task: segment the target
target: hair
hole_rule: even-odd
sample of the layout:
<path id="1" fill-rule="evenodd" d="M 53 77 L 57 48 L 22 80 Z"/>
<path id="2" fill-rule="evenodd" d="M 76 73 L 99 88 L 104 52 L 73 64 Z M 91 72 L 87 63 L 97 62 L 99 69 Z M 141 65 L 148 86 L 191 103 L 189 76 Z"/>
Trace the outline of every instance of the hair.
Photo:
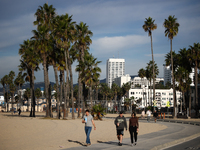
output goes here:
<path id="1" fill-rule="evenodd" d="M 136 113 L 134 111 L 131 116 L 133 115 L 136 116 Z"/>
<path id="2" fill-rule="evenodd" d="M 90 112 L 88 109 L 84 112 Z"/>
<path id="3" fill-rule="evenodd" d="M 122 112 L 121 110 L 119 114 L 123 114 L 123 110 Z"/>

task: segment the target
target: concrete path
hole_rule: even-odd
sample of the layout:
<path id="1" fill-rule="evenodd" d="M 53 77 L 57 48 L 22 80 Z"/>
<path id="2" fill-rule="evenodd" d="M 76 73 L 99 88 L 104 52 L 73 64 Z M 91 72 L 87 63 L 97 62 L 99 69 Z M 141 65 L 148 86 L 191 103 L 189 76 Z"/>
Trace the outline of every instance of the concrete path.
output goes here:
<path id="1" fill-rule="evenodd" d="M 152 133 L 138 136 L 138 141 L 136 146 L 132 147 L 130 144 L 130 139 L 123 139 L 123 144 L 124 145 L 120 146 L 117 145 L 118 141 L 117 140 L 108 142 L 104 142 L 98 141 L 97 140 L 98 144 L 92 144 L 91 146 L 87 147 L 84 146 L 69 148 L 67 150 L 91 149 L 100 150 L 106 150 L 125 149 L 130 150 L 128 149 L 143 150 L 156 150 L 165 148 L 194 139 L 198 137 L 200 137 L 200 129 L 199 122 L 189 121 L 184 121 L 169 119 L 167 120 L 161 120 L 157 121 L 158 124 L 162 124 L 167 126 L 168 128 L 167 129 Z M 138 120 L 141 122 L 146 122 L 146 120 Z M 152 120 L 151 123 L 155 123 Z"/>

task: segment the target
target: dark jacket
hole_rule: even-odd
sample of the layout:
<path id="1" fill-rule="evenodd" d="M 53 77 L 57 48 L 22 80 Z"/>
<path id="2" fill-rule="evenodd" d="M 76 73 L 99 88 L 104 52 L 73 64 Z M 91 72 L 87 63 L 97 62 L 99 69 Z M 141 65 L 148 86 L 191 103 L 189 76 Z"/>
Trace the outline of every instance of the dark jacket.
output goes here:
<path id="1" fill-rule="evenodd" d="M 114 123 L 116 126 L 117 130 L 120 130 L 126 128 L 127 131 L 127 124 L 126 119 L 123 115 L 122 117 L 118 116 L 118 118 L 117 116 L 114 122 Z M 119 126 L 117 126 L 117 123 L 119 123 Z"/>

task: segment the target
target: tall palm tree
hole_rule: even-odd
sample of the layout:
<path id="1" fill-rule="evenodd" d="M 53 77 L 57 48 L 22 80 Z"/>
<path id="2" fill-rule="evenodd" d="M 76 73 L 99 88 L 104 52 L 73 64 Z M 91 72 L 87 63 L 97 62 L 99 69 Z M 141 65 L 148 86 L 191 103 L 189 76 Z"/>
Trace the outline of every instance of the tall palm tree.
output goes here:
<path id="1" fill-rule="evenodd" d="M 47 67 L 47 60 L 48 54 L 52 49 L 52 45 L 50 44 L 49 43 L 51 31 L 53 30 L 53 19 L 54 19 L 56 15 L 55 10 L 52 5 L 49 6 L 46 2 L 43 6 L 43 7 L 41 6 L 40 5 L 35 14 L 36 18 L 36 21 L 34 21 L 34 25 L 37 25 L 37 30 L 33 30 L 34 35 L 33 38 L 38 41 L 37 46 L 37 50 L 39 54 L 40 54 L 43 61 L 44 78 L 45 86 L 45 91 L 46 95 L 47 105 L 46 117 L 51 117 L 51 100 L 49 94 L 49 85 Z"/>
<path id="2" fill-rule="evenodd" d="M 200 63 L 200 44 L 198 43 L 194 43 L 192 47 L 190 44 L 189 48 L 190 47 L 188 51 L 188 55 L 190 63 L 192 66 L 193 68 L 194 66 L 195 74 L 195 98 L 196 112 L 198 109 L 198 71 L 197 71 L 199 67 L 200 69 L 199 61 Z"/>
<path id="3" fill-rule="evenodd" d="M 86 23 L 81 22 L 75 26 L 76 30 L 76 38 L 75 47 L 78 52 L 77 53 L 77 59 L 79 63 L 81 60 L 83 64 L 84 62 L 84 57 L 85 51 L 87 51 L 88 50 L 91 43 L 92 43 L 91 36 L 94 34 L 89 30 L 89 26 L 86 25 Z M 82 115 L 84 115 L 85 103 L 84 105 L 83 98 L 83 94 L 82 92 L 85 87 L 82 86 L 84 86 L 82 82 L 81 83 L 82 78 L 81 80 L 80 75 L 81 72 L 79 72 L 78 84 L 79 86 L 79 93 L 78 91 L 79 98 L 77 99 L 82 100 L 83 107 L 82 110 Z M 81 111 L 77 112 L 80 113 L 80 112 Z M 80 106 L 80 103 L 79 104 Z M 79 115 L 78 116 L 79 118 Z"/>
<path id="4" fill-rule="evenodd" d="M 82 82 L 84 82 L 89 88 L 90 101 L 91 103 L 90 108 L 91 110 L 93 106 L 92 97 L 92 86 L 94 85 L 96 78 L 97 80 L 100 76 L 101 69 L 98 66 L 99 63 L 101 63 L 101 61 L 97 61 L 97 58 L 94 58 L 91 54 L 87 53 L 86 55 L 85 53 L 84 59 L 84 63 L 80 62 L 80 65 L 77 65 L 77 69 L 75 70 L 80 71 L 81 69 L 81 72 L 80 77 L 82 78 Z"/>
<path id="5" fill-rule="evenodd" d="M 153 69 L 153 100 L 155 100 L 155 75 L 154 60 L 153 50 L 152 35 L 152 31 L 156 29 L 157 29 L 157 24 L 154 24 L 155 19 L 154 21 L 151 17 L 147 18 L 144 18 L 147 20 L 145 21 L 144 22 L 143 28 L 145 32 L 148 32 L 148 36 L 150 36 L 151 42 L 151 51 L 152 55 Z"/>
<path id="6" fill-rule="evenodd" d="M 31 108 L 30 117 L 35 117 L 35 103 L 34 86 L 34 81 L 35 77 L 34 75 L 34 71 L 37 71 L 39 69 L 39 65 L 41 61 L 39 54 L 35 51 L 36 47 L 36 45 L 35 47 L 36 41 L 34 40 L 26 40 L 28 41 L 24 41 L 24 45 L 21 45 L 20 49 L 19 50 L 19 54 L 21 55 L 21 59 L 20 61 L 21 63 L 19 67 L 20 67 L 20 71 L 27 71 L 27 73 L 30 77 L 30 81 L 31 95 Z"/>
<path id="7" fill-rule="evenodd" d="M 172 47 L 172 41 L 175 35 L 176 36 L 178 33 L 179 23 L 177 22 L 177 18 L 174 17 L 176 16 L 171 16 L 171 15 L 167 18 L 169 19 L 165 19 L 164 24 L 163 24 L 165 28 L 165 36 L 167 36 L 170 40 L 170 44 L 171 60 L 172 74 L 173 90 L 173 101 L 174 107 L 173 116 L 175 119 L 177 115 L 176 113 L 176 109 L 177 105 L 175 93 L 176 92 L 175 89 L 175 82 L 174 75 L 173 62 Z"/>
<path id="8" fill-rule="evenodd" d="M 70 88 L 71 96 L 71 101 L 73 101 L 73 83 L 72 66 L 72 60 L 74 60 L 70 58 L 70 47 L 72 42 L 74 42 L 75 38 L 75 30 L 74 26 L 75 22 L 72 22 L 72 16 L 68 16 L 68 14 L 64 14 L 66 15 L 58 16 L 57 16 L 55 20 L 56 20 L 55 31 L 56 42 L 59 47 L 64 51 L 65 64 L 66 76 L 67 85 L 66 90 L 65 92 L 69 91 L 68 90 L 67 88 L 72 87 Z M 72 111 L 72 116 L 73 120 L 75 118 L 74 113 L 74 111 Z M 70 86 L 67 86 L 69 85 L 69 81 L 68 79 L 70 73 Z M 72 103 L 72 107 L 74 107 L 74 103 Z"/>
<path id="9" fill-rule="evenodd" d="M 12 111 L 14 112 L 13 104 L 14 98 L 14 93 L 16 89 L 16 88 L 13 82 L 15 76 L 15 72 L 14 71 L 10 71 L 8 77 L 9 77 L 8 80 L 9 87 L 11 95 L 12 107 Z"/>

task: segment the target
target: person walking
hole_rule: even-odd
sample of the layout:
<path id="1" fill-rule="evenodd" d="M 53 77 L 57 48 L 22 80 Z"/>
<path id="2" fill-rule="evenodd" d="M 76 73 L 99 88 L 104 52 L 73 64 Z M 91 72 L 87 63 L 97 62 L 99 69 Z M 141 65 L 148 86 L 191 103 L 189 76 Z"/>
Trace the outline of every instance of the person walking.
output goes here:
<path id="1" fill-rule="evenodd" d="M 141 114 L 141 118 L 144 119 L 145 117 L 145 111 L 143 110 Z"/>
<path id="2" fill-rule="evenodd" d="M 135 113 L 133 112 L 131 116 L 132 116 L 129 120 L 129 129 L 131 141 L 131 144 L 132 146 L 137 144 L 137 136 L 139 129 L 139 127 L 138 118 L 137 118 Z M 133 138 L 133 132 L 134 134 L 134 141 Z"/>
<path id="3" fill-rule="evenodd" d="M 90 146 L 91 144 L 90 138 L 90 134 L 92 129 L 92 124 L 94 126 L 94 130 L 96 130 L 96 127 L 92 116 L 89 112 L 89 110 L 86 110 L 85 112 L 85 116 L 83 118 L 82 123 L 85 123 L 85 127 L 86 141 L 86 146 Z"/>
<path id="4" fill-rule="evenodd" d="M 150 122 L 151 113 L 150 108 L 147 112 L 147 121 Z"/>
<path id="5" fill-rule="evenodd" d="M 121 146 L 122 146 L 122 141 L 124 133 L 124 129 L 125 127 L 127 132 L 127 124 L 126 119 L 123 115 L 123 111 L 122 110 L 117 118 L 116 116 L 114 123 L 116 126 L 117 133 L 117 137 L 119 141 L 118 145 Z"/>
<path id="6" fill-rule="evenodd" d="M 157 111 L 155 110 L 153 114 L 154 119 L 155 123 L 156 123 L 156 122 L 158 115 Z"/>

